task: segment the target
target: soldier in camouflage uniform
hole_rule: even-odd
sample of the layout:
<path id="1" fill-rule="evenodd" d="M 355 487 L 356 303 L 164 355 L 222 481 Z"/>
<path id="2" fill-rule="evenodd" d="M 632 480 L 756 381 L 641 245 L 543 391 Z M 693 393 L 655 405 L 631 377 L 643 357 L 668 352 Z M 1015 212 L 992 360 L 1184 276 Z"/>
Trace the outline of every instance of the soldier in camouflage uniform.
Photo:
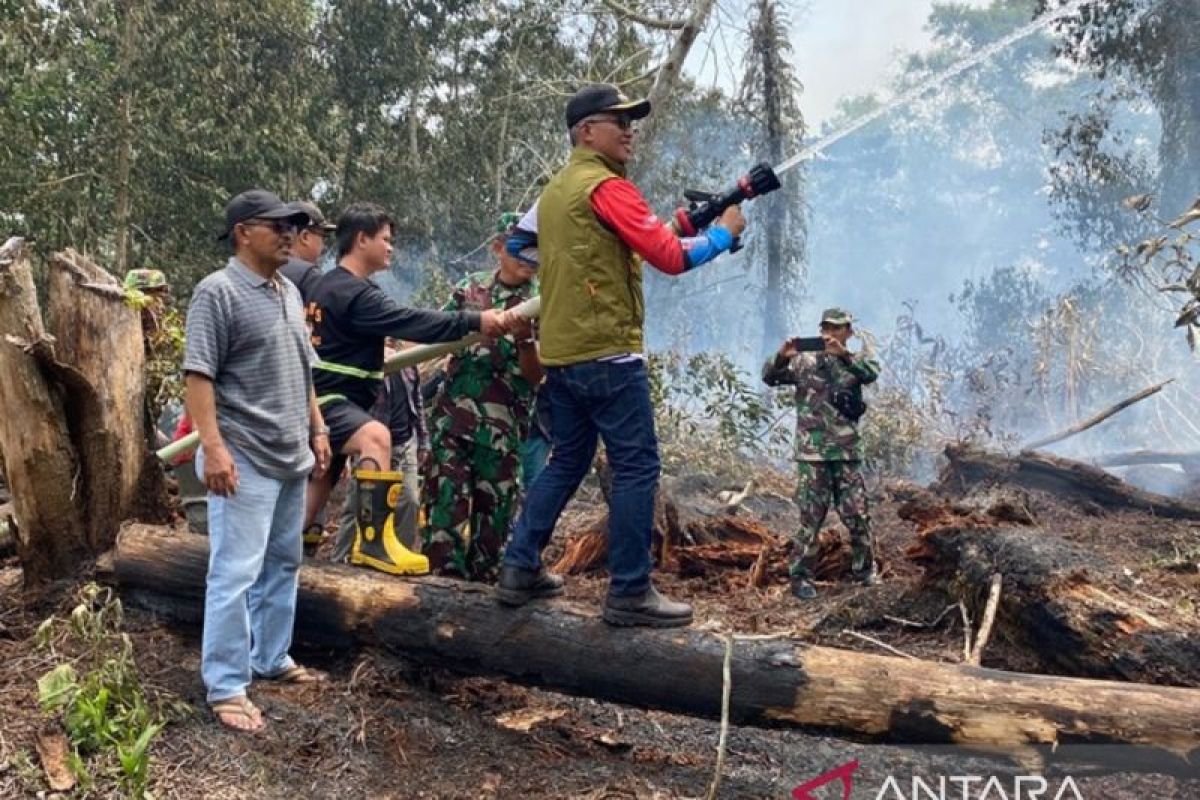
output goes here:
<path id="1" fill-rule="evenodd" d="M 522 443 L 528 433 L 534 389 L 543 377 L 531 328 L 525 323 L 506 337 L 485 340 L 452 357 L 447 365 L 445 382 L 431 410 L 431 457 L 425 495 L 427 525 L 423 531 L 424 550 L 433 572 L 476 580 L 490 579 L 498 566 L 517 502 Z M 508 254 L 504 249 L 508 235 L 520 217 L 509 212 L 501 217 L 492 246 L 499 263 L 495 270 L 472 274 L 459 283 L 444 310 L 509 309 L 538 293 L 532 266 Z"/>
<path id="2" fill-rule="evenodd" d="M 797 352 L 796 341 L 789 339 L 763 367 L 763 381 L 770 386 L 789 385 L 796 386 L 797 430 L 795 444 L 798 480 L 795 496 L 800 518 L 793 561 L 790 568 L 793 594 L 804 600 L 817 596 L 812 582 L 817 536 L 831 504 L 835 506 L 851 537 L 851 566 L 854 577 L 868 586 L 877 582 L 870 526 L 868 499 L 862 471 L 863 451 L 856 423 L 866 408 L 862 401 L 862 386 L 875 382 L 881 369 L 877 361 L 865 353 L 855 355 L 845 347 L 853 332 L 851 314 L 834 307 L 822 313 L 820 331 L 825 343 L 825 352 Z"/>

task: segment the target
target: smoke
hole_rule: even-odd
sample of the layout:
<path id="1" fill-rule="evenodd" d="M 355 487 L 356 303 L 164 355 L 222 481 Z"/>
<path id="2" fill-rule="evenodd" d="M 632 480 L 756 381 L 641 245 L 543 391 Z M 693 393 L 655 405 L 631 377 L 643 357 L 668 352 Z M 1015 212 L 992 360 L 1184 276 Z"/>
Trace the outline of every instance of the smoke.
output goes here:
<path id="1" fill-rule="evenodd" d="M 809 213 L 807 275 L 801 301 L 788 322 L 794 334 L 812 333 L 824 307 L 846 306 L 878 342 L 885 369 L 878 391 L 899 389 L 908 400 L 910 412 L 938 430 L 930 442 L 963 439 L 1009 448 L 1068 426 L 1153 383 L 1174 376 L 1177 383 L 1095 428 L 1050 448 L 1054 453 L 1087 460 L 1115 451 L 1146 449 L 1200 450 L 1200 421 L 1195 417 L 1200 381 L 1168 303 L 1113 279 L 1107 267 L 1117 242 L 1078 243 L 1049 201 L 1048 167 L 1059 158 L 1044 135 L 1084 109 L 1106 84 L 1056 62 L 1048 35 L 1026 37 L 933 94 L 918 91 L 912 104 L 877 114 L 883 104 L 873 96 L 847 99 L 844 116 L 831 122 L 825 137 L 866 114 L 877 119 L 834 144 L 809 165 L 803 193 Z M 652 349 L 726 352 L 754 381 L 761 358 L 763 265 L 750 248 L 679 279 L 648 276 L 648 338 Z M 746 136 L 736 117 L 710 109 L 684 116 L 656 145 L 657 166 L 650 170 L 659 208 L 667 208 L 692 175 L 717 175 L 716 189 L 755 160 L 735 144 Z M 1123 109 L 1107 136 L 1118 137 L 1148 163 L 1155 163 L 1161 124 L 1151 104 L 1134 100 Z M 962 37 L 940 40 L 937 53 L 912 60 L 887 94 L 903 96 L 975 47 Z M 751 243 L 762 222 L 752 201 L 746 208 Z"/>

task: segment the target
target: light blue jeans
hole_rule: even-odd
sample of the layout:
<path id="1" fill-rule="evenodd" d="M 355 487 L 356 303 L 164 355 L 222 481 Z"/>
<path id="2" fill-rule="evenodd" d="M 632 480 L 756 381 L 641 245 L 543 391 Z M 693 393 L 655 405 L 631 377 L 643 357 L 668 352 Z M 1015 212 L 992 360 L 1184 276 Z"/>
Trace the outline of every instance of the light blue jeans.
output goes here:
<path id="1" fill-rule="evenodd" d="M 245 694 L 253 676 L 273 677 L 295 665 L 289 654 L 297 603 L 298 569 L 302 560 L 302 540 L 306 479 L 280 480 L 261 475 L 234 447 L 229 448 L 240 476 L 237 493 L 226 498 L 208 494 L 210 558 L 207 575 L 202 642 L 201 674 L 210 704 Z M 203 477 L 203 454 L 197 451 L 196 472 Z"/>

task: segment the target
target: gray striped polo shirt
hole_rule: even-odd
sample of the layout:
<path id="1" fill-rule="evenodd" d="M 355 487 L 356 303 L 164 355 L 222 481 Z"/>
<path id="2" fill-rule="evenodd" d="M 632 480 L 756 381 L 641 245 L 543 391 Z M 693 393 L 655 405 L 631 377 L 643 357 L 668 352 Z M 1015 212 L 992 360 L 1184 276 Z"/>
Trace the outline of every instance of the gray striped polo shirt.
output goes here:
<path id="1" fill-rule="evenodd" d="M 309 444 L 310 420 L 309 397 L 312 390 L 311 366 L 315 359 L 304 318 L 302 299 L 295 285 L 278 274 L 268 281 L 254 272 L 236 258 L 231 258 L 225 268 L 204 278 L 194 290 L 186 321 L 184 371 L 202 374 L 214 382 L 217 421 L 222 437 L 245 456 L 260 473 L 283 481 L 306 476 L 315 463 Z"/>

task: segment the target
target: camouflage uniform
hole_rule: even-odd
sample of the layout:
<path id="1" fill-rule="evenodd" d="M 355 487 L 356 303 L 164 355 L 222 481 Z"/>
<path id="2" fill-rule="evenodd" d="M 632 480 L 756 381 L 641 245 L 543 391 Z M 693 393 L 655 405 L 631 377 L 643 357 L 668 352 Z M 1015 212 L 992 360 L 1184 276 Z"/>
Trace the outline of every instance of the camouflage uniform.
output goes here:
<path id="1" fill-rule="evenodd" d="M 521 374 L 516 342 L 509 336 L 476 344 L 448 361 L 445 383 L 431 411 L 431 463 L 425 498 L 427 524 L 423 531 L 424 550 L 433 572 L 480 580 L 491 578 L 498 565 L 517 501 L 522 442 L 528 431 L 534 388 Z M 480 310 L 512 307 L 537 294 L 536 282 L 510 288 L 499 281 L 497 272 L 479 272 L 461 281 L 443 310 Z"/>
<path id="2" fill-rule="evenodd" d="M 790 569 L 792 576 L 811 580 L 816 552 L 816 537 L 831 506 L 835 506 L 851 537 L 852 571 L 860 576 L 872 566 L 873 553 L 868 498 L 862 471 L 863 449 L 856 423 L 841 413 L 833 403 L 835 393 L 874 382 L 880 373 L 879 362 L 863 353 L 845 359 L 823 353 L 802 352 L 787 359 L 777 354 L 764 365 L 762 378 L 769 386 L 794 385 L 796 389 L 797 427 L 795 443 L 798 482 L 794 498 L 801 516 L 793 559 Z"/>

